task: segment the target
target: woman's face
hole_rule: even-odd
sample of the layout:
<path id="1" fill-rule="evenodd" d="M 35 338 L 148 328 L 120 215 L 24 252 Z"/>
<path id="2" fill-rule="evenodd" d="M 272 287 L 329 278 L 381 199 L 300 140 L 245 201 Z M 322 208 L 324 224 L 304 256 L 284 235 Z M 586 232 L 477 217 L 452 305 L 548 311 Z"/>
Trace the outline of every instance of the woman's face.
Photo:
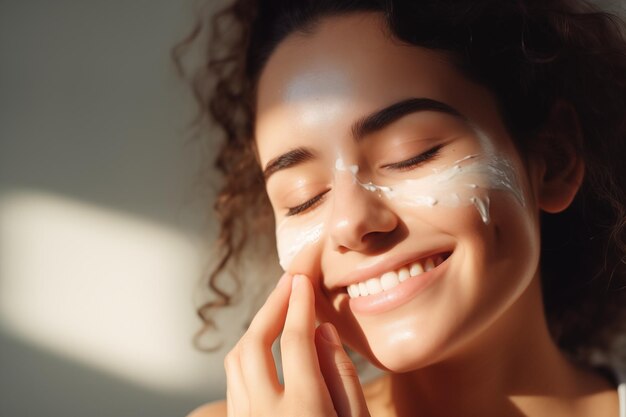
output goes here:
<path id="1" fill-rule="evenodd" d="M 379 366 L 399 373 L 434 363 L 465 344 L 484 329 L 521 295 L 538 272 L 539 234 L 533 175 L 521 158 L 503 124 L 494 99 L 486 89 L 466 79 L 441 52 L 399 44 L 386 34 L 383 21 L 375 14 L 365 13 L 324 19 L 311 35 L 291 35 L 274 50 L 259 79 L 255 133 L 260 161 L 266 173 L 267 189 L 275 214 L 278 251 L 282 267 L 288 272 L 305 274 L 313 281 L 318 319 L 334 323 L 345 342 Z"/>

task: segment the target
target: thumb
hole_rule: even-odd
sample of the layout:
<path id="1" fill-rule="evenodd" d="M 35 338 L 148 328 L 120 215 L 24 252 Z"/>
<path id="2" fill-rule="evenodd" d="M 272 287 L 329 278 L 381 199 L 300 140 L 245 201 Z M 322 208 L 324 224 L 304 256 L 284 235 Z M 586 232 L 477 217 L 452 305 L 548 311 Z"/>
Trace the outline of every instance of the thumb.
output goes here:
<path id="1" fill-rule="evenodd" d="M 344 350 L 335 327 L 330 323 L 323 323 L 316 330 L 315 340 L 320 367 L 326 384 L 332 399 L 334 407 L 339 417 L 369 417 L 369 412 L 367 408 L 363 392 L 355 365 Z"/>

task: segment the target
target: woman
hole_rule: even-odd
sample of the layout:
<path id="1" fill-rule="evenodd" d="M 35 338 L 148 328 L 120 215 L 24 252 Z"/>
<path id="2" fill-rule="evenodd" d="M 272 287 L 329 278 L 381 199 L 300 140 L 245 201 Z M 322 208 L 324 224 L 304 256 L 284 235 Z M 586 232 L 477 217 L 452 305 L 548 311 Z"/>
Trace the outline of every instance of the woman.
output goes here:
<path id="1" fill-rule="evenodd" d="M 250 224 L 262 224 L 265 207 L 271 207 L 280 264 L 286 272 L 226 359 L 227 400 L 197 409 L 191 416 L 331 416 L 617 416 L 626 412 L 624 377 L 611 348 L 623 328 L 626 272 L 625 175 L 626 140 L 624 123 L 626 47 L 618 20 L 582 2 L 551 1 L 315 1 L 239 1 L 216 15 L 207 71 L 196 74 L 195 92 L 203 107 L 222 128 L 226 136 L 216 162 L 226 178 L 216 206 L 222 225 L 220 240 L 225 254 L 210 283 L 227 305 L 230 295 L 219 289 L 214 278 L 241 248 Z M 363 386 L 342 344 L 348 345 L 386 373 Z M 280 336 L 284 384 L 278 380 L 270 346 Z M 209 326 L 215 302 L 199 310 Z"/>

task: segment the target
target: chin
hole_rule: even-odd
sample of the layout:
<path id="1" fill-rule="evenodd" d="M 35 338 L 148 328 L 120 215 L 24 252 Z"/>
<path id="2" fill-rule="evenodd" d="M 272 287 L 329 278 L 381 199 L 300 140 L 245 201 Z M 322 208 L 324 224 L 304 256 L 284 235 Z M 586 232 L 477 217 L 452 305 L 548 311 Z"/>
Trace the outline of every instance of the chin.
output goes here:
<path id="1" fill-rule="evenodd" d="M 443 350 L 440 343 L 433 343 L 419 338 L 415 335 L 403 334 L 388 337 L 369 344 L 370 351 L 364 351 L 356 350 L 373 365 L 382 370 L 394 373 L 403 373 L 413 371 L 431 365 L 440 359 Z"/>
<path id="2" fill-rule="evenodd" d="M 404 373 L 414 371 L 427 366 L 432 363 L 433 357 L 428 358 L 415 355 L 415 352 L 390 352 L 390 354 L 380 354 L 373 357 L 366 358 L 376 367 L 384 371 L 394 373 Z"/>

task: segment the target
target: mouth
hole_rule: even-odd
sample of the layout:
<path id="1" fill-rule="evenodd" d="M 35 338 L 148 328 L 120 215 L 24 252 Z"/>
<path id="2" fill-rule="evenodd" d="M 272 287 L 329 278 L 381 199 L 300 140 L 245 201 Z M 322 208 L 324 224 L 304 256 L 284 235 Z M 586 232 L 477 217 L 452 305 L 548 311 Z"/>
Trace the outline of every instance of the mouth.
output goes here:
<path id="1" fill-rule="evenodd" d="M 409 282 L 422 275 L 436 268 L 440 265 L 451 255 L 450 251 L 435 254 L 416 260 L 414 260 L 395 269 L 383 273 L 379 276 L 369 278 L 359 282 L 353 283 L 344 288 L 351 299 L 365 297 L 382 293 L 392 290 L 404 282 Z"/>

